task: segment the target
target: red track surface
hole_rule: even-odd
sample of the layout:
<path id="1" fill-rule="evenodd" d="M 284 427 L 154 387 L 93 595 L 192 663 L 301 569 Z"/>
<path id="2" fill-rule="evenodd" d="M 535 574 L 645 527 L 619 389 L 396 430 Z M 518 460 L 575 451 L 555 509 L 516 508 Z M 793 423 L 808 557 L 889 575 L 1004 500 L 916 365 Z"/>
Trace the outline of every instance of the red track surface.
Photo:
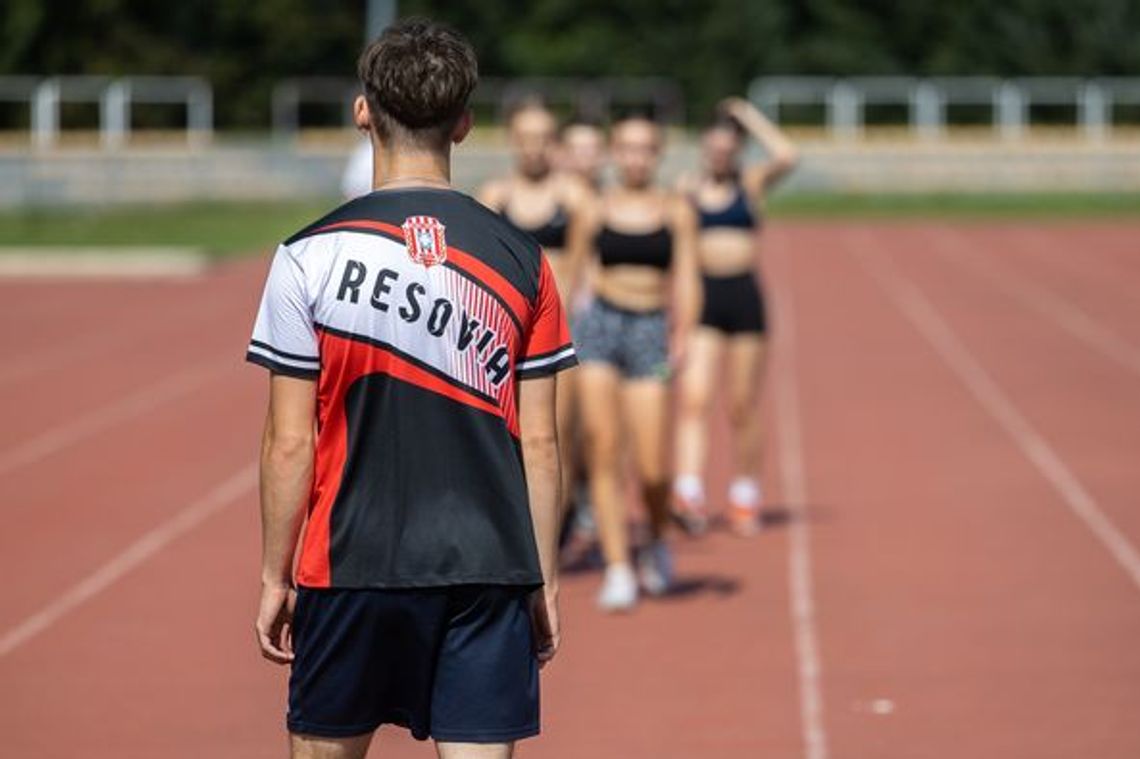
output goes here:
<path id="1" fill-rule="evenodd" d="M 521 756 L 592 759 L 762 757 L 1096 757 L 1140 757 L 1140 515 L 1134 495 L 1140 482 L 1140 227 L 1127 225 L 784 224 L 770 232 L 766 270 L 777 302 L 777 345 L 767 402 L 772 444 L 769 460 L 774 526 L 756 540 L 676 541 L 684 593 L 621 618 L 603 618 L 591 608 L 597 575 L 571 574 L 565 581 L 565 649 L 544 678 L 545 737 L 522 746 Z M 264 266 L 249 261 L 184 284 L 2 284 L 0 475 L 0 565 L 8 579 L 0 606 L 0 754 L 17 757 L 282 756 L 284 672 L 258 659 L 250 629 L 256 590 L 256 507 L 252 470 L 264 398 L 263 373 L 240 362 Z M 431 750 L 387 729 L 372 753 L 392 757 L 431 756 Z"/>

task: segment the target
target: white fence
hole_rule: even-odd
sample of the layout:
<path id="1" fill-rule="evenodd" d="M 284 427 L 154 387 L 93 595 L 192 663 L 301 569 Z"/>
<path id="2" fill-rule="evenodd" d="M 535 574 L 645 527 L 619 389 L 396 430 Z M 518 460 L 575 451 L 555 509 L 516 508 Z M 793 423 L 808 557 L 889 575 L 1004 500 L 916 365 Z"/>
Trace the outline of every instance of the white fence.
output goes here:
<path id="1" fill-rule="evenodd" d="M 755 78 L 747 94 L 778 121 L 787 106 L 805 106 L 822 109 L 823 122 L 834 139 L 850 140 L 864 133 L 868 107 L 893 106 L 905 112 L 905 122 L 922 139 L 937 140 L 946 134 L 951 108 L 967 106 L 984 109 L 997 136 L 1012 141 L 1023 138 L 1033 122 L 1033 106 L 1071 107 L 1075 125 L 1090 142 L 1109 138 L 1121 106 L 1140 106 L 1140 77 L 1058 78 L 933 77 L 927 78 L 895 76 L 846 78 L 798 76 Z M 131 133 L 132 107 L 136 104 L 169 104 L 185 106 L 187 143 L 194 146 L 209 142 L 214 132 L 214 102 L 211 84 L 198 77 L 136 76 L 126 77 L 62 76 L 56 77 L 0 76 L 0 103 L 27 107 L 32 146 L 43 151 L 59 144 L 61 103 L 86 103 L 98 105 L 100 144 L 108 150 L 126 146 Z M 501 118 L 516 102 L 535 95 L 561 111 L 603 120 L 622 107 L 648 109 L 664 122 L 680 124 L 685 121 L 685 101 L 677 83 L 660 77 L 597 78 L 548 77 L 516 79 L 483 78 L 472 102 Z M 335 126 L 351 126 L 351 100 L 360 89 L 353 78 L 293 78 L 281 81 L 273 91 L 271 128 L 276 136 L 290 136 L 304 127 L 302 109 L 317 105 L 336 108 Z"/>
<path id="2" fill-rule="evenodd" d="M 906 108 L 910 127 L 916 135 L 926 139 L 938 139 L 945 134 L 948 122 L 947 109 L 954 106 L 986 106 L 990 109 L 992 126 L 1003 139 L 1015 140 L 1023 137 L 1029 124 L 1031 105 L 1066 106 L 1074 108 L 1076 125 L 1090 141 L 1105 140 L 1113 127 L 1114 105 L 1140 105 L 1140 78 L 1088 78 L 1034 77 L 1007 79 L 988 77 L 945 77 L 923 78 L 895 76 L 842 78 L 802 76 L 759 77 L 750 84 L 749 97 L 778 121 L 782 107 L 787 105 L 823 107 L 827 129 L 835 138 L 843 140 L 858 137 L 864 129 L 866 106 L 871 105 L 896 105 Z"/>
<path id="3" fill-rule="evenodd" d="M 50 149 L 58 144 L 61 131 L 60 110 L 63 103 L 89 103 L 98 105 L 100 141 L 103 147 L 110 149 L 124 146 L 130 136 L 132 107 L 135 103 L 184 105 L 186 112 L 186 132 L 188 144 L 195 145 L 209 142 L 213 133 L 213 93 L 208 81 L 194 77 L 164 76 L 103 77 L 99 76 L 63 76 L 44 78 L 18 76 L 0 78 L 0 101 L 25 104 L 28 109 L 32 144 L 37 149 Z"/>
<path id="4" fill-rule="evenodd" d="M 658 118 L 667 123 L 681 124 L 685 117 L 684 99 L 678 85 L 671 80 L 660 77 L 605 78 L 539 77 L 512 79 L 483 77 L 472 99 L 473 106 L 490 108 L 500 120 L 512 106 L 529 97 L 537 97 L 552 107 L 568 111 L 591 119 L 606 120 L 615 108 L 638 107 L 648 109 Z M 312 77 L 282 80 L 274 89 L 272 99 L 272 126 L 275 136 L 287 136 L 296 133 L 302 126 L 301 110 L 305 106 L 337 106 L 339 111 L 338 124 L 347 127 L 352 125 L 351 102 L 360 89 L 356 79 Z"/>

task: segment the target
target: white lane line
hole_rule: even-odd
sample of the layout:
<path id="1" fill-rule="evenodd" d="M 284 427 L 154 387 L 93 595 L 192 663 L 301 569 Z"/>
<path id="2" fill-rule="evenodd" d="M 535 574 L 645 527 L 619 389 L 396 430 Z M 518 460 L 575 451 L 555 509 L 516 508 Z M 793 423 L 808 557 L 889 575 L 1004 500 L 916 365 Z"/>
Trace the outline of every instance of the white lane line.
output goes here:
<path id="1" fill-rule="evenodd" d="M 959 233 L 941 226 L 938 233 L 929 235 L 935 251 L 939 257 L 985 281 L 1030 309 L 1036 311 L 1085 344 L 1140 375 L 1140 349 L 1090 316 L 1082 309 L 1043 287 L 1005 270 L 988 259 L 984 259 L 969 250 L 969 246 L 958 237 Z"/>
<path id="2" fill-rule="evenodd" d="M 856 260 L 878 284 L 959 379 L 973 397 L 1011 436 L 1024 455 L 1053 488 L 1072 512 L 1101 543 L 1140 590 L 1140 553 L 1103 512 L 1094 498 L 1045 439 L 1021 413 L 961 341 L 921 290 L 894 267 L 882 252 L 873 255 L 865 238 L 849 239 L 849 244 Z"/>
<path id="3" fill-rule="evenodd" d="M 815 614 L 810 536 L 805 505 L 807 497 L 796 367 L 796 338 L 791 276 L 785 262 L 781 261 L 781 286 L 773 289 L 779 328 L 775 336 L 780 342 L 779 371 L 775 375 L 776 419 L 779 470 L 784 501 L 791 514 L 789 526 L 789 599 L 798 674 L 802 739 L 806 759 L 827 759 L 829 752 L 824 717 L 824 703 L 822 693 L 822 669 Z M 779 258 L 785 258 L 782 245 Z"/>
<path id="4" fill-rule="evenodd" d="M 201 498 L 188 505 L 171 518 L 152 529 L 117 555 L 35 613 L 4 633 L 0 640 L 0 657 L 4 657 L 49 628 L 75 609 L 95 597 L 152 557 L 178 538 L 194 529 L 208 518 L 252 491 L 257 481 L 257 465 L 251 462 L 223 481 Z"/>
<path id="5" fill-rule="evenodd" d="M 218 362 L 213 360 L 202 367 L 182 371 L 79 416 L 65 423 L 55 426 L 32 438 L 0 453 L 0 476 L 48 457 L 82 440 L 105 430 L 119 423 L 154 409 L 191 392 L 235 366 L 235 361 Z"/>

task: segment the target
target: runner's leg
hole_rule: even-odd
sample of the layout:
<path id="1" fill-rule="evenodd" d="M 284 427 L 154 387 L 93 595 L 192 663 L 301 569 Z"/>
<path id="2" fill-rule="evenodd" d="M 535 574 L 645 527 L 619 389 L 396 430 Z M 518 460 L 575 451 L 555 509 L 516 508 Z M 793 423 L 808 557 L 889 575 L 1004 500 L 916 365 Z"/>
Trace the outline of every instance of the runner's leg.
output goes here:
<path id="1" fill-rule="evenodd" d="M 757 478 L 760 472 L 762 437 L 759 409 L 759 399 L 762 388 L 766 351 L 766 342 L 762 336 L 750 334 L 736 336 L 729 340 L 727 349 L 726 384 L 728 413 L 733 432 L 736 473 L 740 476 Z"/>
<path id="2" fill-rule="evenodd" d="M 369 733 L 364 735 L 341 738 L 332 738 L 306 735 L 293 733 L 291 737 L 291 756 L 295 759 L 362 759 L 366 756 L 373 734 Z"/>
<path id="3" fill-rule="evenodd" d="M 760 484 L 762 433 L 759 404 L 766 345 L 762 337 L 754 334 L 734 336 L 729 342 L 727 368 L 727 389 L 728 413 L 733 432 L 735 475 L 729 489 L 729 514 L 731 526 L 739 535 L 752 535 L 760 526 L 760 512 L 763 497 Z"/>
<path id="4" fill-rule="evenodd" d="M 674 494 L 677 500 L 678 514 L 691 531 L 698 531 L 704 527 L 706 500 L 704 480 L 708 447 L 709 413 L 724 349 L 724 336 L 717 330 L 699 326 L 690 339 L 685 363 L 678 375 L 680 398 L 677 432 Z"/>
<path id="5" fill-rule="evenodd" d="M 622 390 L 626 416 L 626 426 L 630 430 L 642 494 L 648 511 L 652 536 L 655 540 L 664 534 L 668 521 L 668 479 L 666 474 L 668 405 L 668 388 L 665 382 L 657 379 L 638 379 L 626 382 Z"/>
<path id="6" fill-rule="evenodd" d="M 624 497 L 621 481 L 623 457 L 620 450 L 621 432 L 621 417 L 619 401 L 620 376 L 616 367 L 600 362 L 586 362 L 579 368 L 578 373 L 581 407 L 591 497 L 598 525 L 599 537 L 607 566 L 629 562 L 629 554 Z"/>
<path id="7" fill-rule="evenodd" d="M 637 564 L 641 587 L 651 595 L 658 596 L 667 593 L 673 584 L 673 562 L 670 549 L 664 538 L 669 516 L 669 481 L 667 473 L 669 395 L 667 383 L 659 379 L 640 379 L 627 382 L 624 391 L 627 425 L 631 432 L 638 477 L 648 514 L 651 534 L 649 543 L 639 550 Z"/>
<path id="8" fill-rule="evenodd" d="M 514 743 L 492 744 L 437 742 L 436 747 L 439 759 L 512 759 Z"/>

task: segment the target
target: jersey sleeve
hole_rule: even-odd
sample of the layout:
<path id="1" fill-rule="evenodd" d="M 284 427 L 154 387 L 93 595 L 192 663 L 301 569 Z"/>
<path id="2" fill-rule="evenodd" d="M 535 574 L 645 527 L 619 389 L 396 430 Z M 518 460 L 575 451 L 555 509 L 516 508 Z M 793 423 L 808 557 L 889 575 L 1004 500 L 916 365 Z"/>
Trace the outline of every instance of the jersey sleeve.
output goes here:
<path id="1" fill-rule="evenodd" d="M 312 308 L 308 296 L 305 275 L 300 263 L 287 247 L 279 245 L 272 262 L 246 355 L 246 360 L 265 367 L 274 373 L 309 379 L 317 379 L 320 369 L 319 349 L 313 322 Z"/>
<path id="2" fill-rule="evenodd" d="M 534 311 L 524 338 L 523 351 L 516 365 L 517 376 L 521 379 L 526 379 L 549 376 L 578 364 L 562 304 L 547 258 L 542 255 L 539 282 Z"/>

